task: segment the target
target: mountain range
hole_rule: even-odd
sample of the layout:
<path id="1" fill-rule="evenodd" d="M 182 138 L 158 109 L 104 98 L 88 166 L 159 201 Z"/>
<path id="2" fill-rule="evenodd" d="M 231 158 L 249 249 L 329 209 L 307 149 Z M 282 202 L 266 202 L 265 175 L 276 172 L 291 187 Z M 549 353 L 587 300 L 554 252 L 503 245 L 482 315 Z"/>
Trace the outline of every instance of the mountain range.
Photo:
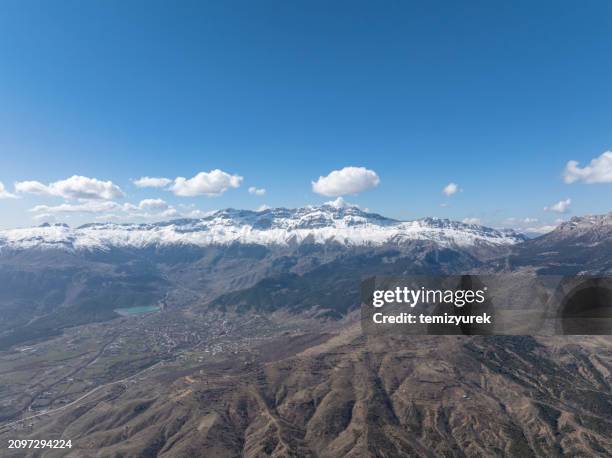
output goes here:
<path id="1" fill-rule="evenodd" d="M 258 212 L 229 209 L 215 212 L 201 219 L 185 219 L 146 224 L 89 224 L 73 229 L 64 224 L 0 231 L 0 348 L 34 338 L 56 334 L 66 327 L 115 318 L 117 308 L 159 304 L 175 309 L 211 301 L 218 307 L 259 308 L 258 303 L 267 308 L 285 307 L 303 309 L 316 305 L 334 315 L 346 313 L 357 301 L 358 288 L 354 285 L 362 276 L 373 274 L 459 273 L 479 269 L 494 271 L 511 268 L 525 268 L 531 263 L 546 265 L 542 268 L 550 273 L 602 272 L 609 268 L 611 215 L 576 217 L 543 237 L 531 239 L 510 230 L 504 231 L 442 219 L 430 218 L 403 222 L 366 212 L 352 206 L 327 205 L 294 209 L 271 209 Z M 274 285 L 285 284 L 282 294 L 277 294 Z"/>
<path id="2" fill-rule="evenodd" d="M 160 223 L 142 224 L 88 224 L 73 229 L 64 224 L 44 225 L 38 227 L 0 231 L 0 250 L 41 249 L 59 248 L 69 250 L 109 250 L 113 248 L 144 248 L 155 246 L 189 245 L 201 247 L 210 246 L 225 246 L 237 243 L 270 246 L 283 246 L 301 244 L 328 244 L 333 243 L 348 246 L 378 246 L 386 244 L 400 244 L 415 240 L 430 240 L 442 246 L 468 246 L 478 244 L 509 245 L 525 240 L 524 236 L 511 230 L 497 230 L 477 225 L 460 223 L 445 219 L 429 218 L 405 222 L 388 218 L 350 206 L 327 205 L 295 209 L 282 208 L 254 211 L 230 209 L 214 212 L 200 219 L 179 219 Z"/>
<path id="3" fill-rule="evenodd" d="M 574 218 L 535 240 L 513 232 L 430 218 L 405 223 L 353 208 L 326 205 L 293 210 L 275 209 L 260 212 L 223 210 L 202 218 L 147 224 L 92 224 L 75 228 L 59 225 L 0 232 L 0 437 L 71 437 L 77 445 L 67 456 L 263 457 L 406 456 L 611 456 L 612 446 L 612 342 L 608 336 L 539 337 L 535 336 L 367 336 L 359 331 L 359 280 L 370 275 L 497 273 L 612 275 L 612 213 Z M 117 310 L 158 305 L 158 312 L 122 318 Z M 64 456 L 50 450 L 46 456 Z"/>
<path id="4" fill-rule="evenodd" d="M 366 212 L 352 206 L 327 205 L 294 209 L 271 209 L 258 212 L 230 209 L 214 212 L 201 219 L 184 219 L 148 224 L 89 224 L 75 228 L 60 224 L 0 231 L 0 348 L 33 338 L 59 333 L 65 327 L 114 318 L 116 308 L 166 303 L 175 309 L 251 288 L 261 288 L 258 282 L 271 278 L 312 286 L 301 307 L 306 307 L 320 296 L 316 280 L 323 275 L 326 282 L 333 282 L 340 275 L 346 280 L 379 268 L 391 271 L 398 266 L 387 262 L 390 258 L 401 258 L 411 272 L 472 268 L 483 260 L 507 254 L 511 247 L 528 239 L 521 234 L 441 219 L 429 218 L 403 222 Z M 335 313 L 349 309 L 355 296 L 350 294 L 329 308 Z"/>

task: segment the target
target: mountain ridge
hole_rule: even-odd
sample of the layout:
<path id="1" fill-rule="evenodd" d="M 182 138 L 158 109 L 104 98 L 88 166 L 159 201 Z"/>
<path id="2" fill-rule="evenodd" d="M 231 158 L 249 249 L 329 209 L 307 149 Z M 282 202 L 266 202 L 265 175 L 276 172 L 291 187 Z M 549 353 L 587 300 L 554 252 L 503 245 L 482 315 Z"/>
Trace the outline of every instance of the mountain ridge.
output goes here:
<path id="1" fill-rule="evenodd" d="M 612 262 L 610 256 L 612 249 L 612 212 L 601 215 L 587 215 L 580 217 L 574 217 L 560 225 L 553 231 L 538 237 L 513 246 L 508 257 L 502 261 L 512 268 L 530 268 L 539 265 L 538 272 L 544 274 L 575 275 L 581 273 L 606 274 L 612 271 Z"/>
<path id="2" fill-rule="evenodd" d="M 327 204 L 294 209 L 278 208 L 258 211 L 227 209 L 217 211 L 198 219 L 180 219 L 151 223 L 91 223 L 72 228 L 64 224 L 46 225 L 30 228 L 0 230 L 0 249 L 60 248 L 69 250 L 96 249 L 104 250 L 113 247 L 137 247 L 183 245 L 203 246 L 228 245 L 235 243 L 262 245 L 291 245 L 307 243 L 318 244 L 335 243 L 348 246 L 378 246 L 416 240 L 430 240 L 445 246 L 471 246 L 481 243 L 493 245 L 512 245 L 526 240 L 525 236 L 512 230 L 501 230 L 473 224 L 467 224 L 446 219 L 428 217 L 410 221 L 401 221 L 364 211 L 352 206 L 338 206 Z"/>

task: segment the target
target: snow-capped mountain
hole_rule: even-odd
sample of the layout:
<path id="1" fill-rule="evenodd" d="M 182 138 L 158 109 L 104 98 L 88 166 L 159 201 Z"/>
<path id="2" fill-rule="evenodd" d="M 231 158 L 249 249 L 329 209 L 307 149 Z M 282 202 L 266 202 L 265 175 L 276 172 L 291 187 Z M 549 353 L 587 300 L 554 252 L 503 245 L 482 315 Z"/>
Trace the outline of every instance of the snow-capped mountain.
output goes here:
<path id="1" fill-rule="evenodd" d="M 149 224 L 128 224 L 106 223 L 89 224 L 74 228 L 63 225 L 44 225 L 38 227 L 0 231 L 0 249 L 40 249 L 59 248 L 69 250 L 104 250 L 116 247 L 128 247 L 143 248 L 153 246 L 189 245 L 198 246 L 222 246 L 236 243 L 272 246 L 293 245 L 304 243 L 316 244 L 335 243 L 347 246 L 379 246 L 387 244 L 399 244 L 416 240 L 434 241 L 441 246 L 467 247 L 482 244 L 498 246 L 512 245 L 526 239 L 523 235 L 510 231 L 502 231 L 471 224 L 465 224 L 444 219 L 428 218 L 411 221 L 399 221 L 363 211 L 356 207 L 325 204 L 295 209 L 276 208 L 257 212 L 253 211 L 229 209 L 218 211 L 199 219 L 181 219 Z"/>
<path id="2" fill-rule="evenodd" d="M 501 263 L 507 267 L 516 268 L 537 268 L 541 273 L 570 275 L 583 274 L 602 274 L 609 275 L 612 271 L 612 212 L 601 215 L 587 215 L 573 218 L 561 224 L 554 230 L 542 236 L 511 247 L 510 253 Z"/>
<path id="3" fill-rule="evenodd" d="M 558 238 L 564 237 L 583 238 L 582 243 L 588 243 L 597 242 L 603 240 L 609 240 L 612 236 L 612 212 L 601 215 L 588 215 L 580 217 L 574 217 L 558 226 L 557 230 L 552 233 Z"/>

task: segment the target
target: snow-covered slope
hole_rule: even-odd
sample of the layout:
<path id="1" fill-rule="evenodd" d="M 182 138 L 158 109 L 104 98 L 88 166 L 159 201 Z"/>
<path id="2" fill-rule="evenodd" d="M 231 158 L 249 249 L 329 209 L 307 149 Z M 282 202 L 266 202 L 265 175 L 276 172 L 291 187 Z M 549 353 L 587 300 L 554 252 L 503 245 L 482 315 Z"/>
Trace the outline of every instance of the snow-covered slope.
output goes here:
<path id="1" fill-rule="evenodd" d="M 602 240 L 609 240 L 612 235 L 612 212 L 601 215 L 588 215 L 580 217 L 574 217 L 558 226 L 556 230 L 550 233 L 551 238 L 581 238 L 590 240 L 592 242 L 596 242 Z"/>
<path id="2" fill-rule="evenodd" d="M 152 246 L 191 245 L 201 246 L 237 244 L 286 245 L 304 243 L 338 243 L 348 246 L 374 246 L 386 244 L 399 244 L 413 240 L 431 240 L 443 246 L 472 246 L 480 243 L 494 245 L 510 245 L 524 240 L 523 236 L 510 231 L 500 231 L 476 225 L 469 225 L 443 219 L 429 218 L 404 222 L 365 212 L 355 207 L 338 207 L 331 204 L 318 207 L 311 206 L 297 209 L 272 209 L 259 212 L 229 209 L 216 212 L 200 219 L 185 219 L 149 224 L 126 224 L 106 223 L 85 225 L 74 229 L 64 225 L 46 225 L 38 227 L 0 231 L 0 249 L 60 248 L 69 250 L 94 249 L 106 250 L 115 247 L 131 247 L 142 248 Z"/>

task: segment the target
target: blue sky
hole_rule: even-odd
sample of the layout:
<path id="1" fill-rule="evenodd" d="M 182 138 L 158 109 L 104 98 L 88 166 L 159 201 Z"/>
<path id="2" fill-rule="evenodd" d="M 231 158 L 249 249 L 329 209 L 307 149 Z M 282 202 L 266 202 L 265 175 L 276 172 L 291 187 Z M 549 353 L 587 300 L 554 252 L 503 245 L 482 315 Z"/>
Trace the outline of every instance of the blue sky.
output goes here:
<path id="1" fill-rule="evenodd" d="M 366 182 L 362 192 L 345 194 L 345 200 L 388 216 L 404 219 L 433 216 L 472 220 L 495 226 L 548 226 L 560 217 L 612 211 L 607 151 L 612 150 L 612 28 L 612 2 L 528 1 L 319 2 L 247 1 L 243 2 L 55 1 L 4 0 L 0 22 L 0 178 L 5 198 L 0 199 L 1 227 L 27 226 L 49 219 L 74 224 L 113 217 L 159 218 L 138 205 L 144 199 L 163 199 L 178 215 L 227 207 L 255 209 L 262 205 L 293 207 L 336 199 L 313 191 L 312 182 L 346 166 L 362 167 L 377 174 L 378 183 Z M 241 179 L 216 196 L 136 186 L 132 181 L 141 177 L 189 178 L 216 170 Z M 71 186 L 63 180 L 76 175 L 114 184 L 122 194 L 91 197 L 63 191 Z M 578 161 L 578 172 L 564 181 L 563 172 L 569 160 Z M 447 197 L 441 190 L 451 182 L 458 184 L 456 193 Z M 19 193 L 13 184 L 36 181 L 46 188 L 22 186 Z M 266 189 L 265 195 L 249 194 L 250 186 Z M 96 188 L 100 182 L 78 182 Z M 598 157 L 592 169 L 583 168 Z"/>

